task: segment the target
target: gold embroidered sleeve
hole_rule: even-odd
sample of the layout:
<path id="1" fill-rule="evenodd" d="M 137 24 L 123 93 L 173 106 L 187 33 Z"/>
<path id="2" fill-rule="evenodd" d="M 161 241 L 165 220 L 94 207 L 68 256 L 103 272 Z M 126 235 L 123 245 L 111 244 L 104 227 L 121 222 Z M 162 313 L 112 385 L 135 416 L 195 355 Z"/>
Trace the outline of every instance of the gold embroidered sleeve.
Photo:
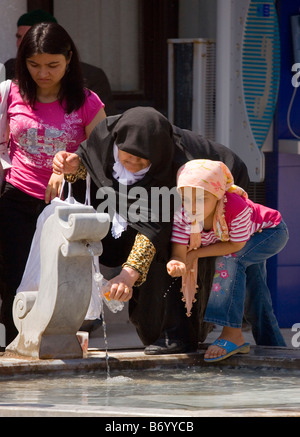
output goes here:
<path id="1" fill-rule="evenodd" d="M 77 181 L 78 179 L 82 179 L 85 180 L 87 175 L 87 171 L 82 162 L 80 160 L 80 164 L 76 173 L 77 174 L 65 174 L 64 177 L 67 182 L 73 183 Z"/>
<path id="2" fill-rule="evenodd" d="M 156 250 L 153 244 L 147 237 L 140 233 L 136 235 L 135 241 L 127 260 L 122 266 L 127 266 L 137 271 L 141 275 L 138 279 L 135 284 L 135 286 L 140 286 L 146 280 L 149 269 L 154 256 L 156 252 Z"/>

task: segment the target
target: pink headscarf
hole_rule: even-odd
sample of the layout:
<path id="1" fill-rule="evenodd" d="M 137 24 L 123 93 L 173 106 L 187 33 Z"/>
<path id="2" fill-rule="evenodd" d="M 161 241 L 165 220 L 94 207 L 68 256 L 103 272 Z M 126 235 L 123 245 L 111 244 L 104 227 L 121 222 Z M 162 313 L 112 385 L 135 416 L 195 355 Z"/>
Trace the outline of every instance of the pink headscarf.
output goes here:
<path id="1" fill-rule="evenodd" d="M 225 218 L 225 200 L 224 195 L 227 191 L 236 193 L 243 197 L 248 198 L 247 193 L 240 187 L 234 185 L 233 177 L 229 169 L 223 162 L 204 159 L 193 160 L 188 162 L 179 169 L 177 175 L 177 189 L 188 187 L 201 188 L 211 193 L 216 196 L 218 200 L 213 221 L 213 228 L 216 235 L 221 241 L 229 241 L 229 236 L 228 227 Z M 185 301 L 187 310 L 187 316 L 191 315 L 192 304 L 196 301 L 195 297 L 197 286 L 197 274 L 198 260 L 195 259 L 192 268 L 182 277 L 182 284 L 183 300 Z M 196 218 L 192 224 L 191 229 L 190 242 L 188 251 L 199 248 L 201 244 L 201 228 Z"/>

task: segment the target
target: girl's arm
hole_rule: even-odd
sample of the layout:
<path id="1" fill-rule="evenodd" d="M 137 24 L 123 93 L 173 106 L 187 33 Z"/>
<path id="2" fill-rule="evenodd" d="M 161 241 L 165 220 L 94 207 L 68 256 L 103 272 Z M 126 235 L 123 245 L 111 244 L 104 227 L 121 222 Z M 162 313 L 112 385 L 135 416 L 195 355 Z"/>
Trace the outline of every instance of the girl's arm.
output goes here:
<path id="1" fill-rule="evenodd" d="M 197 256 L 199 258 L 215 256 L 224 256 L 237 252 L 242 249 L 245 245 L 247 241 L 241 242 L 237 242 L 227 241 L 225 242 L 219 242 L 209 245 L 210 246 L 201 247 L 198 249 L 193 251 Z"/>
<path id="2" fill-rule="evenodd" d="M 191 250 L 187 255 L 187 268 L 191 268 L 193 261 L 197 258 L 201 258 L 217 256 L 225 256 L 230 254 L 235 253 L 242 249 L 245 245 L 247 241 L 237 243 L 237 242 L 228 241 L 226 242 L 218 242 L 207 246 L 201 247 L 196 250 Z"/>
<path id="3" fill-rule="evenodd" d="M 104 108 L 102 107 L 90 123 L 90 124 L 85 127 L 86 138 L 87 137 L 88 139 L 92 131 L 96 126 L 99 123 L 105 118 L 106 118 L 106 114 Z"/>
<path id="4" fill-rule="evenodd" d="M 45 203 L 48 204 L 51 200 L 60 195 L 62 188 L 62 187 L 64 176 L 63 174 L 59 175 L 54 173 L 53 172 L 49 180 L 48 185 L 45 192 Z"/>
<path id="5" fill-rule="evenodd" d="M 175 277 L 181 276 L 185 274 L 186 270 L 187 247 L 187 246 L 180 244 L 176 243 L 172 243 L 172 253 L 170 261 L 167 264 L 167 270 L 170 276 Z"/>
<path id="6" fill-rule="evenodd" d="M 74 153 L 70 153 L 65 151 L 61 151 L 56 154 L 53 161 L 53 172 L 49 180 L 45 193 L 45 203 L 47 204 L 53 199 L 60 194 L 64 177 L 64 173 L 68 173 L 75 174 L 79 167 L 80 161 L 79 156 Z"/>

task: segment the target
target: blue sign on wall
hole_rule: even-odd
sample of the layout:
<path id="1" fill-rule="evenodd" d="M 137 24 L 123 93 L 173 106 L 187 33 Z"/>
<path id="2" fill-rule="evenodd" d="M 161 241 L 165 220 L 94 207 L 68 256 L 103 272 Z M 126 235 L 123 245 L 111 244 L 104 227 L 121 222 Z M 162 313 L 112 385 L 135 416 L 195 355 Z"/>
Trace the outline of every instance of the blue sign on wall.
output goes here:
<path id="1" fill-rule="evenodd" d="M 243 69 L 243 82 L 245 101 L 248 116 L 252 132 L 258 147 L 262 147 L 268 134 L 272 122 L 277 101 L 280 73 L 280 42 L 277 12 L 273 1 L 263 2 L 260 0 L 251 0 L 249 7 L 244 32 L 242 61 Z"/>
<path id="2" fill-rule="evenodd" d="M 258 5 L 257 8 L 257 16 L 264 17 L 269 17 L 270 15 L 270 4 L 265 3 L 261 5 Z"/>

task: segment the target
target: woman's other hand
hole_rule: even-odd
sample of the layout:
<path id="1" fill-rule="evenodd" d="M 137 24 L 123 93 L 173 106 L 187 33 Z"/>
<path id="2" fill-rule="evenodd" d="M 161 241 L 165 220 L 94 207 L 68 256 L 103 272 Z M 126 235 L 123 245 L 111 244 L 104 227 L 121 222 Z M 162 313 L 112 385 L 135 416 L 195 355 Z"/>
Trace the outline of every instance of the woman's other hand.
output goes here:
<path id="1" fill-rule="evenodd" d="M 53 163 L 53 172 L 58 175 L 60 175 L 64 173 L 69 174 L 76 174 L 80 164 L 80 159 L 78 155 L 74 153 L 70 153 L 65 151 L 60 151 L 54 156 Z"/>

